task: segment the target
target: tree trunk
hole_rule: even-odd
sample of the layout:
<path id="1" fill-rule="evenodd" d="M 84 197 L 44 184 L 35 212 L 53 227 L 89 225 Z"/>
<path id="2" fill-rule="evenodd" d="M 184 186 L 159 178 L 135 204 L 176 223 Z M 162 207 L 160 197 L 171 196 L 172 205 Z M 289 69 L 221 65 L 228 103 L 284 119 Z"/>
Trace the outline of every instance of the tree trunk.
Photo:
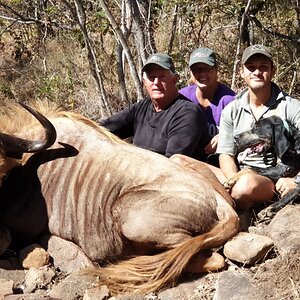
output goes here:
<path id="1" fill-rule="evenodd" d="M 129 66 L 132 78 L 133 78 L 137 93 L 138 97 L 138 99 L 142 99 L 143 98 L 143 94 L 142 85 L 135 66 L 132 55 L 125 38 L 115 20 L 104 0 L 99 0 L 100 3 L 115 33 L 116 37 L 118 41 L 122 46 L 124 50 Z"/>
<path id="2" fill-rule="evenodd" d="M 76 11 L 76 18 L 80 27 L 88 53 L 88 59 L 92 75 L 96 83 L 99 92 L 100 98 L 100 113 L 102 118 L 106 117 L 112 113 L 110 108 L 106 100 L 106 95 L 101 74 L 102 73 L 101 66 L 98 64 L 95 52 L 88 35 L 86 27 L 86 19 L 84 10 L 82 4 L 81 0 L 74 0 Z"/>

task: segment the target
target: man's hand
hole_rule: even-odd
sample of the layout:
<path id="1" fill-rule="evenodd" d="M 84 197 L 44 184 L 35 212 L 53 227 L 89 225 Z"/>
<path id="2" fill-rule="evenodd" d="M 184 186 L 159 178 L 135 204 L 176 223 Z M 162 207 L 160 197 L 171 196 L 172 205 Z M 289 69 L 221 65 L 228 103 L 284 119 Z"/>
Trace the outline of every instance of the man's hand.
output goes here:
<path id="1" fill-rule="evenodd" d="M 285 178 L 280 178 L 277 182 L 275 186 L 277 190 L 281 197 L 283 197 L 288 193 L 294 190 L 297 186 L 297 185 L 294 180 L 294 178 L 287 177 Z"/>
<path id="2" fill-rule="evenodd" d="M 207 155 L 215 153 L 217 148 L 218 143 L 219 135 L 215 135 L 211 140 L 206 146 L 204 149 L 205 150 L 205 154 L 207 154 Z"/>

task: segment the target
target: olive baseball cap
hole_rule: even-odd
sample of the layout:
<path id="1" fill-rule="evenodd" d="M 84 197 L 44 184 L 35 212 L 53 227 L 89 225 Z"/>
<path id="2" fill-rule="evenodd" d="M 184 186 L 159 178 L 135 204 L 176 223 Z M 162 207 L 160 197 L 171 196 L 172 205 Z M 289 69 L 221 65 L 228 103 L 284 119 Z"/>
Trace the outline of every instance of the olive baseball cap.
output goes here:
<path id="1" fill-rule="evenodd" d="M 169 55 L 162 53 L 155 53 L 151 55 L 150 55 L 143 66 L 141 71 L 144 72 L 148 65 L 149 66 L 151 64 L 155 64 L 167 70 L 169 70 L 173 72 L 175 75 L 175 68 L 172 59 Z"/>
<path id="2" fill-rule="evenodd" d="M 209 48 L 202 47 L 194 50 L 190 56 L 189 63 L 189 67 L 196 63 L 204 63 L 210 66 L 215 66 L 217 63 L 216 56 L 214 52 L 214 51 Z"/>
<path id="3" fill-rule="evenodd" d="M 260 54 L 265 56 L 271 60 L 273 63 L 273 57 L 272 52 L 270 48 L 263 45 L 255 44 L 257 45 L 252 45 L 246 48 L 243 53 L 241 62 L 243 63 L 241 64 L 245 64 L 248 59 L 252 56 L 256 54 Z"/>

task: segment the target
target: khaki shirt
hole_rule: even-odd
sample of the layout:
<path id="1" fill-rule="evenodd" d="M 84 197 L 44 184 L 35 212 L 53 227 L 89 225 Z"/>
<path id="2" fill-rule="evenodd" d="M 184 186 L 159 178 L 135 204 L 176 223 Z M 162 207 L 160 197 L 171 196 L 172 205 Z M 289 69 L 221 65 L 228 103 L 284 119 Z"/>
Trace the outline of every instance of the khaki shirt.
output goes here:
<path id="1" fill-rule="evenodd" d="M 217 153 L 222 154 L 228 154 L 238 158 L 242 156 L 244 157 L 243 153 L 237 153 L 237 146 L 234 140 L 234 135 L 250 130 L 253 126 L 256 120 L 250 108 L 249 101 L 248 90 L 246 90 L 237 95 L 234 101 L 230 103 L 223 109 L 220 124 L 219 138 L 217 150 Z M 269 117 L 274 115 L 278 116 L 283 120 L 289 122 L 297 128 L 300 129 L 300 101 L 291 97 L 280 89 L 275 83 L 272 83 L 272 92 L 271 97 L 266 104 L 259 117 L 259 119 Z M 258 154 L 250 157 L 245 157 L 242 164 L 248 166 L 261 167 L 265 168 L 271 165 L 265 164 L 263 156 Z M 274 153 L 269 153 L 270 157 L 270 161 L 274 161 Z"/>

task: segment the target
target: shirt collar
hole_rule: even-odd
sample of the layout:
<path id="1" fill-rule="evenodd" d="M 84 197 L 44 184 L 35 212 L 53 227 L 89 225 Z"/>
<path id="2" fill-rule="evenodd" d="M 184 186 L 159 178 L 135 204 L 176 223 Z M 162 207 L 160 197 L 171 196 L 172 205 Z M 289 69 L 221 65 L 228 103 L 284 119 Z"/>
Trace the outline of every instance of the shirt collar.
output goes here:
<path id="1" fill-rule="evenodd" d="M 271 84 L 271 96 L 269 100 L 266 104 L 266 106 L 270 107 L 274 105 L 276 103 L 280 101 L 285 98 L 285 94 L 281 90 L 273 81 Z M 237 98 L 241 103 L 244 108 L 250 111 L 250 107 L 248 97 L 248 89 L 245 89 L 245 90 L 241 92 Z"/>

